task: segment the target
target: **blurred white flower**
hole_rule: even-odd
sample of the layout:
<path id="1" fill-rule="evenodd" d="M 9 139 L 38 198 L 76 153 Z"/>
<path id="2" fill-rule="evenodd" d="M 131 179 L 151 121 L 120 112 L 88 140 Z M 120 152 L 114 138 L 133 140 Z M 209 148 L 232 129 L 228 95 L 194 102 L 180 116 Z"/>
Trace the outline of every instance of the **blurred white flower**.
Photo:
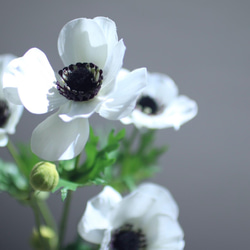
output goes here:
<path id="1" fill-rule="evenodd" d="M 9 65 L 9 73 L 4 76 L 4 91 L 9 100 L 16 104 L 23 104 L 26 109 L 35 114 L 42 114 L 60 108 L 57 112 L 38 125 L 33 132 L 31 139 L 31 147 L 34 153 L 46 160 L 63 160 L 72 158 L 79 154 L 85 146 L 89 133 L 89 127 L 88 118 L 95 112 L 108 119 L 120 119 L 128 115 L 133 108 L 130 103 L 131 99 L 135 100 L 145 86 L 146 69 L 142 68 L 134 71 L 121 81 L 115 81 L 122 64 L 125 51 L 123 40 L 118 41 L 115 22 L 105 17 L 97 17 L 93 19 L 81 18 L 70 21 L 61 29 L 58 39 L 58 50 L 65 67 L 56 74 L 52 68 L 45 54 L 37 48 L 32 48 L 21 57 L 12 61 Z"/>
<path id="2" fill-rule="evenodd" d="M 187 122 L 196 116 L 198 109 L 196 102 L 192 100 L 186 96 L 182 95 L 178 95 L 178 89 L 176 85 L 172 79 L 166 75 L 158 73 L 149 73 L 149 71 L 147 76 L 148 84 L 144 90 L 142 94 L 137 100 L 136 107 L 130 116 L 121 119 L 121 122 L 125 124 L 129 124 L 133 123 L 136 127 L 140 128 L 144 127 L 152 129 L 161 129 L 170 127 L 174 127 L 177 131 L 180 127 L 180 126 Z M 123 78 L 129 71 L 122 69 L 119 74 L 118 78 Z"/>
<path id="3" fill-rule="evenodd" d="M 183 239 L 184 235 L 182 230 L 177 220 L 178 216 L 178 207 L 175 201 L 169 191 L 163 187 L 152 183 L 146 183 L 141 185 L 134 191 L 128 195 L 122 198 L 120 194 L 107 185 L 100 194 L 88 201 L 85 212 L 78 225 L 78 232 L 82 238 L 90 242 L 101 245 L 100 250 L 139 250 L 143 249 L 152 250 L 182 250 L 185 244 Z"/>
<path id="4" fill-rule="evenodd" d="M 23 110 L 23 106 L 21 105 L 17 105 L 13 104 L 7 100 L 6 99 L 3 93 L 3 75 L 6 70 L 7 66 L 8 63 L 15 58 L 15 56 L 10 54 L 2 54 L 4 55 L 0 55 L 0 147 L 3 147 L 7 145 L 8 141 L 8 134 L 14 134 L 16 129 L 16 125 L 17 125 L 21 117 Z"/>

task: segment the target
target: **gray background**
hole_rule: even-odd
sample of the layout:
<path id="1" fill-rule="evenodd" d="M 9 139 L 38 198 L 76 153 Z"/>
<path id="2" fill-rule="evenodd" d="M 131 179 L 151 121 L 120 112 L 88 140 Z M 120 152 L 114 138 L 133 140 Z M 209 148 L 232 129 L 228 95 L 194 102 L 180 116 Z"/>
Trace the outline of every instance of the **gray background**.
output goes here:
<path id="1" fill-rule="evenodd" d="M 127 1 L 85 0 L 72 1 L 57 0 L 45 1 L 9 0 L 1 3 L 0 14 L 0 53 L 11 53 L 20 56 L 33 46 L 40 48 L 46 53 L 55 70 L 59 70 L 63 66 L 57 52 L 57 39 L 59 31 L 66 22 L 77 17 L 94 17 L 100 15 L 111 17 L 117 24 L 119 38 L 124 38 L 127 49 L 123 66 L 130 69 L 145 66 L 150 70 L 169 74 L 179 86 L 180 92 L 196 100 L 199 106 L 199 114 L 195 119 L 185 125 L 177 132 L 172 129 L 160 130 L 157 135 L 157 143 L 170 145 L 169 151 L 161 159 L 162 173 L 157 175 L 154 181 L 170 189 L 180 206 L 180 222 L 185 232 L 186 250 L 222 250 L 249 249 L 250 220 L 249 216 L 250 206 L 249 131 L 250 122 L 249 113 L 250 71 L 250 1 L 216 0 L 207 1 L 197 0 L 174 0 L 156 1 L 141 0 Z M 34 223 L 31 210 L 20 205 L 5 194 L 1 194 L 0 233 L 0 249 L 28 249 L 27 242 L 31 228 Z M 76 225 L 84 209 L 86 199 L 97 193 L 100 188 L 88 188 L 75 193 L 66 240 L 70 241 L 76 233 Z M 32 129 L 46 116 L 33 116 L 25 111 L 17 130 L 17 134 L 11 137 L 13 141 L 29 141 Z M 59 193 L 50 197 L 50 205 L 58 218 L 62 206 Z M 92 125 L 101 120 L 97 115 L 90 119 Z M 119 122 L 104 122 L 108 126 L 121 126 Z M 1 156 L 7 159 L 8 155 L 5 149 L 0 149 Z"/>

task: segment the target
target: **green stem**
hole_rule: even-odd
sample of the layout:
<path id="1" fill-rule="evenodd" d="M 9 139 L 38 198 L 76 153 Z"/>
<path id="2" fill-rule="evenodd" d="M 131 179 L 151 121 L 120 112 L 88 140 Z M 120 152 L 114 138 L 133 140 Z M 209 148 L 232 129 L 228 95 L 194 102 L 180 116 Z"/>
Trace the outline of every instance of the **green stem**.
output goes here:
<path id="1" fill-rule="evenodd" d="M 25 165 L 21 158 L 20 157 L 16 149 L 10 140 L 9 139 L 7 146 L 7 147 L 9 151 L 16 163 L 22 173 L 26 176 L 28 176 L 27 170 Z"/>
<path id="2" fill-rule="evenodd" d="M 72 197 L 72 191 L 70 190 L 68 190 L 68 193 L 64 204 L 63 215 L 62 213 L 61 221 L 59 229 L 59 250 L 62 248 L 63 242 L 64 237 L 67 224 L 67 220 L 68 218 L 70 205 Z"/>
<path id="3" fill-rule="evenodd" d="M 134 143 L 137 136 L 138 130 L 135 126 L 134 127 L 129 138 L 126 140 L 125 138 L 123 141 L 125 145 L 124 144 L 125 151 L 126 153 L 130 152 L 131 149 Z"/>
<path id="4" fill-rule="evenodd" d="M 75 169 L 77 169 L 80 161 L 81 154 L 80 153 L 77 157 L 76 155 L 75 165 Z"/>
<path id="5" fill-rule="evenodd" d="M 37 204 L 40 210 L 45 222 L 47 225 L 49 227 L 55 231 L 56 233 L 57 231 L 57 226 L 53 216 L 51 213 L 51 212 L 46 202 L 47 201 L 40 200 L 36 202 L 38 203 Z"/>
<path id="6" fill-rule="evenodd" d="M 39 237 L 42 247 L 42 249 L 46 249 L 50 250 L 50 246 L 47 244 L 46 243 L 41 233 L 41 223 L 39 210 L 36 198 L 35 197 L 31 197 L 31 202 L 30 204 L 33 210 L 34 214 L 36 227 L 38 232 Z"/>

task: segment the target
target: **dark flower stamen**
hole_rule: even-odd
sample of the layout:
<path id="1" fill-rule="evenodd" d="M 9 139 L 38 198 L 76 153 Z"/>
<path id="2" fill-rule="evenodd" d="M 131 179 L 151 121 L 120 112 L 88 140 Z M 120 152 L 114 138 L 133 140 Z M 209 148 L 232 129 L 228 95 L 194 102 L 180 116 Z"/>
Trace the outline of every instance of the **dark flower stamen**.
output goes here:
<path id="1" fill-rule="evenodd" d="M 131 224 L 127 224 L 119 228 L 113 232 L 112 237 L 110 244 L 110 249 L 113 250 L 145 250 L 146 248 L 146 240 L 145 236 L 142 231 L 143 230 L 138 229 L 138 230 L 133 229 L 133 227 Z"/>
<path id="2" fill-rule="evenodd" d="M 0 128 L 3 128 L 4 126 L 7 122 L 9 118 L 11 113 L 6 101 L 2 100 L 0 100 Z"/>
<path id="3" fill-rule="evenodd" d="M 157 113 L 159 111 L 159 107 L 158 106 L 154 99 L 149 96 L 143 96 L 137 101 L 136 108 L 140 109 L 143 113 L 145 113 L 149 115 L 153 115 Z"/>
<path id="4" fill-rule="evenodd" d="M 58 73 L 61 77 L 62 82 L 57 81 L 57 88 L 60 94 L 70 100 L 79 101 L 87 101 L 95 97 L 98 93 L 101 87 L 102 82 L 103 78 L 102 74 L 102 70 L 92 63 L 78 63 L 75 65 L 72 64 L 62 69 Z"/>

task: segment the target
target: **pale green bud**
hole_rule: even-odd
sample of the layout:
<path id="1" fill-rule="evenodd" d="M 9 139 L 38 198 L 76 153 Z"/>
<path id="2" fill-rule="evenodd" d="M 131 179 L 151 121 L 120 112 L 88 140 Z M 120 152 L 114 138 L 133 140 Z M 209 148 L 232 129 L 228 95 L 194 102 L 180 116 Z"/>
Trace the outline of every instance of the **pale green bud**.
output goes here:
<path id="1" fill-rule="evenodd" d="M 55 164 L 54 164 L 47 162 L 38 162 L 33 168 L 30 174 L 30 183 L 34 190 L 44 191 L 48 191 L 48 192 L 54 189 L 57 185 L 59 181 L 59 175 L 56 168 Z"/>
<path id="2" fill-rule="evenodd" d="M 40 229 L 41 236 L 42 238 L 42 242 L 37 229 L 33 229 L 33 230 L 31 238 L 31 244 L 34 249 L 39 250 L 45 250 L 44 247 L 51 249 L 55 249 L 57 245 L 57 237 L 55 232 L 50 228 L 46 226 L 41 226 Z"/>

